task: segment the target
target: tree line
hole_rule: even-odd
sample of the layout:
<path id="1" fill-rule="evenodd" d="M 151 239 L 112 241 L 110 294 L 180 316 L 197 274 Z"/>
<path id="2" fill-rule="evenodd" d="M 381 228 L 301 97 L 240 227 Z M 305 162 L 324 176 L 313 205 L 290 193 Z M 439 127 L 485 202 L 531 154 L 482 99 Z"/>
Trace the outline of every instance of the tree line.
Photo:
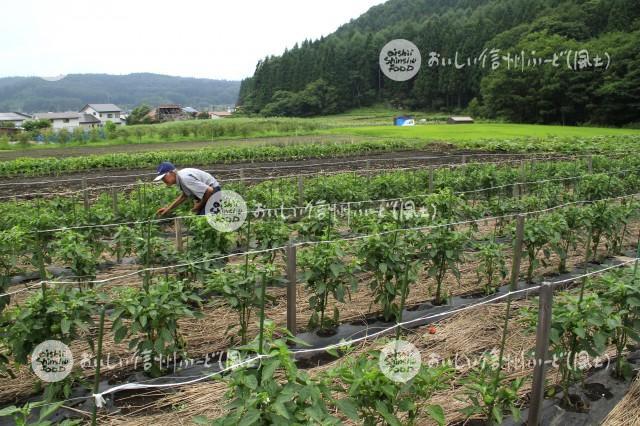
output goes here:
<path id="1" fill-rule="evenodd" d="M 245 111 L 270 115 L 289 115 L 302 116 L 332 113 L 381 102 L 403 107 L 436 111 L 453 111 L 465 109 L 475 115 L 520 122 L 573 124 L 586 123 L 621 125 L 640 121 L 640 9 L 636 0 L 566 0 L 559 2 L 547 0 L 391 0 L 378 6 L 326 37 L 313 41 L 307 40 L 278 56 L 271 56 L 259 61 L 253 76 L 241 82 L 239 101 Z M 407 82 L 394 82 L 380 73 L 378 58 L 381 49 L 389 40 L 403 37 L 415 43 L 422 53 L 422 69 L 415 78 Z M 527 59 L 557 61 L 521 68 L 502 60 L 498 69 L 492 69 L 491 50 L 500 58 L 525 53 Z M 458 68 L 453 65 L 442 66 L 436 59 L 455 58 L 456 53 L 461 64 L 479 57 L 485 51 L 485 67 L 475 64 Z M 576 70 L 567 68 L 566 56 L 587 52 L 589 66 Z M 596 54 L 601 66 L 596 66 Z"/>

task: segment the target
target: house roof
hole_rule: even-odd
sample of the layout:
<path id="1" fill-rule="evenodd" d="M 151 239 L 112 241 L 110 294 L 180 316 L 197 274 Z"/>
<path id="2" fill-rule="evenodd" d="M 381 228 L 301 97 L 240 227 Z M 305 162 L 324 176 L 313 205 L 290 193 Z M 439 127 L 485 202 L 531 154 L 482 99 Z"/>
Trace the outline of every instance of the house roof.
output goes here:
<path id="1" fill-rule="evenodd" d="M 82 114 L 75 112 L 69 111 L 71 112 L 62 112 L 58 113 L 58 112 L 52 113 L 54 112 L 42 113 L 34 113 L 34 117 L 38 119 L 47 119 L 51 120 L 62 119 L 79 119 Z"/>
<path id="2" fill-rule="evenodd" d="M 183 107 L 182 110 L 187 113 L 198 113 L 199 111 L 191 107 Z"/>
<path id="3" fill-rule="evenodd" d="M 452 116 L 448 118 L 450 119 L 448 120 L 459 121 L 473 121 L 472 117 L 466 116 Z"/>
<path id="4" fill-rule="evenodd" d="M 84 111 L 87 107 L 91 107 L 92 108 L 98 112 L 120 112 L 121 110 L 119 107 L 114 104 L 86 104 L 80 111 Z"/>
<path id="5" fill-rule="evenodd" d="M 0 112 L 0 121 L 12 121 L 25 120 L 31 118 L 29 115 L 17 112 Z"/>
<path id="6" fill-rule="evenodd" d="M 208 115 L 225 116 L 231 116 L 232 114 L 232 113 L 225 111 L 213 111 L 208 113 L 210 114 Z"/>
<path id="7" fill-rule="evenodd" d="M 93 115 L 89 114 L 80 113 L 80 118 L 79 122 L 82 123 L 101 123 L 101 121 Z"/>

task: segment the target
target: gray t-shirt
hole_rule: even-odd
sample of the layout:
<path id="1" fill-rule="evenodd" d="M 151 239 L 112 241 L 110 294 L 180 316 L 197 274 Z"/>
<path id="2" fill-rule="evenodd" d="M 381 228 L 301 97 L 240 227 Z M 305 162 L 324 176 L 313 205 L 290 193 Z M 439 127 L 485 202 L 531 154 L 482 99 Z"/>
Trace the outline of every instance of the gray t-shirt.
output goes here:
<path id="1" fill-rule="evenodd" d="M 210 174 L 202 170 L 191 168 L 180 169 L 176 174 L 177 176 L 177 186 L 182 191 L 185 196 L 201 200 L 209 186 L 215 188 L 219 185 L 218 181 Z"/>

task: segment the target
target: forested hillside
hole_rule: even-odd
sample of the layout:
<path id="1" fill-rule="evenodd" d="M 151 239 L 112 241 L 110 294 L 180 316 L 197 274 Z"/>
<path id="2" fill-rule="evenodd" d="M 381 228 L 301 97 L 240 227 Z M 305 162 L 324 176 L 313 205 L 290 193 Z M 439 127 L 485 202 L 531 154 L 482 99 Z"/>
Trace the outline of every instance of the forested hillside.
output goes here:
<path id="1" fill-rule="evenodd" d="M 640 4 L 636 0 L 404 0 L 389 0 L 343 26 L 328 37 L 313 41 L 305 41 L 277 57 L 268 57 L 258 63 L 254 76 L 243 81 L 240 90 L 240 102 L 246 110 L 271 115 L 311 115 L 331 113 L 384 101 L 403 107 L 448 111 L 470 107 L 471 113 L 521 122 L 574 124 L 586 122 L 619 125 L 640 121 Z M 378 58 L 381 48 L 394 38 L 404 38 L 416 43 L 422 54 L 423 67 L 414 79 L 404 83 L 394 82 L 379 73 Z M 557 67 L 550 63 L 508 69 L 504 55 L 513 58 L 522 51 L 529 60 L 555 60 Z M 575 66 L 575 53 L 584 49 L 589 53 L 589 66 L 576 70 L 568 68 L 566 57 L 570 56 L 569 64 Z M 443 66 L 430 57 L 430 51 L 454 61 L 454 65 Z M 492 70 L 492 48 L 502 65 Z M 485 51 L 485 67 L 472 63 Z M 458 69 L 455 65 L 456 51 L 459 63 L 466 65 Z"/>
<path id="2" fill-rule="evenodd" d="M 173 103 L 200 108 L 209 107 L 213 105 L 232 105 L 236 103 L 240 82 L 232 81 L 177 77 L 146 73 L 124 75 L 88 74 L 72 74 L 58 81 L 46 81 L 37 77 L 18 77 L 0 78 L 0 111 L 16 111 L 29 112 L 77 110 L 88 103 L 114 103 L 123 108 L 129 108 L 142 103 L 153 105 L 165 103 Z"/>

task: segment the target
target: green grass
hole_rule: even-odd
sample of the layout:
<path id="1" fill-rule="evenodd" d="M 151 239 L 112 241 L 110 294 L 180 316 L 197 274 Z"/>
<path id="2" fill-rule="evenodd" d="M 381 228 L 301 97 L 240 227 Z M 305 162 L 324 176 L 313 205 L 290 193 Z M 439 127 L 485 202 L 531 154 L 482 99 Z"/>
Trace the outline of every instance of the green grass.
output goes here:
<path id="1" fill-rule="evenodd" d="M 608 128 L 540 125 L 518 124 L 477 123 L 468 125 L 456 125 L 438 124 L 420 125 L 409 127 L 387 126 L 340 128 L 327 130 L 328 133 L 347 134 L 362 136 L 389 138 L 454 142 L 460 142 L 484 140 L 501 140 L 519 138 L 537 139 L 562 138 L 589 138 L 606 136 L 640 135 L 640 130 Z"/>

